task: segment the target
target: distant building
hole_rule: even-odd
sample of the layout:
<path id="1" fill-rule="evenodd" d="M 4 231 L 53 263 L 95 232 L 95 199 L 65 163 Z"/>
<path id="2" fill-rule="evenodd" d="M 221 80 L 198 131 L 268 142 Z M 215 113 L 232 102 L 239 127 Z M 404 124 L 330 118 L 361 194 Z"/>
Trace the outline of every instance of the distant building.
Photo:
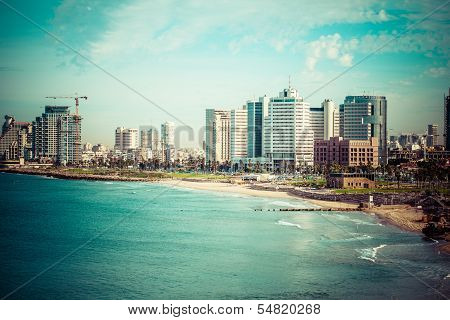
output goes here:
<path id="1" fill-rule="evenodd" d="M 146 148 L 155 151 L 159 149 L 160 145 L 160 143 L 159 134 L 156 128 L 147 128 L 140 131 L 140 145 L 142 148 Z"/>
<path id="2" fill-rule="evenodd" d="M 335 163 L 344 166 L 351 166 L 369 165 L 375 167 L 379 166 L 378 159 L 378 141 L 375 137 L 368 140 L 345 140 L 340 137 L 333 137 L 328 140 L 321 140 L 315 141 L 314 148 L 314 163 L 318 165 L 326 165 Z"/>
<path id="3" fill-rule="evenodd" d="M 216 162 L 223 163 L 230 160 L 230 125 L 231 115 L 229 111 L 210 109 L 206 109 L 205 148 L 205 152 L 206 162 Z"/>
<path id="4" fill-rule="evenodd" d="M 0 139 L 0 160 L 17 160 L 22 158 L 29 160 L 32 156 L 32 124 L 28 122 L 20 122 L 15 120 L 14 117 L 6 115 L 1 134 Z"/>
<path id="5" fill-rule="evenodd" d="M 63 165 L 79 163 L 82 161 L 81 130 L 81 117 L 69 113 L 69 106 L 45 106 L 45 112 L 39 117 L 37 117 L 33 123 L 33 140 L 34 158 L 41 161 L 49 160 Z"/>
<path id="6" fill-rule="evenodd" d="M 299 96 L 297 90 L 292 88 L 288 88 L 279 93 L 279 97 L 271 98 L 269 104 L 269 111 L 264 123 L 264 148 L 265 156 L 272 170 L 277 171 L 282 171 L 291 170 L 300 166 L 313 165 L 314 134 L 311 127 L 310 105 Z"/>
<path id="7" fill-rule="evenodd" d="M 326 99 L 322 103 L 320 108 L 311 108 L 311 121 L 312 129 L 314 132 L 314 140 L 328 140 L 329 138 L 339 136 L 339 111 L 335 104 L 332 100 Z"/>
<path id="8" fill-rule="evenodd" d="M 247 101 L 247 109 L 248 113 L 247 124 L 248 135 L 247 152 L 247 158 L 261 158 L 264 154 L 263 147 L 263 131 L 264 119 L 268 113 L 269 98 L 265 96 L 260 98 L 256 101 Z"/>
<path id="9" fill-rule="evenodd" d="M 247 110 L 244 105 L 244 109 L 238 110 L 231 110 L 230 117 L 230 154 L 231 160 L 234 164 L 244 160 L 247 156 L 247 135 L 248 131 L 247 124 Z"/>
<path id="10" fill-rule="evenodd" d="M 163 161 L 169 162 L 173 162 L 175 158 L 176 154 L 175 149 L 175 124 L 172 122 L 166 122 L 161 125 L 161 149 L 163 157 Z"/>
<path id="11" fill-rule="evenodd" d="M 387 163 L 387 105 L 386 97 L 382 96 L 365 96 L 347 96 L 340 110 L 341 114 L 341 124 L 343 124 L 343 135 L 344 139 L 353 140 L 368 140 L 373 137 L 378 140 L 378 146 L 379 150 L 378 155 L 380 163 Z"/>
<path id="12" fill-rule="evenodd" d="M 83 151 L 92 151 L 92 147 L 93 147 L 91 143 L 88 142 L 84 144 L 83 147 Z"/>
<path id="13" fill-rule="evenodd" d="M 444 131 L 445 145 L 445 149 L 450 152 L 450 88 L 449 90 L 449 95 L 447 96 L 444 95 Z"/>
<path id="14" fill-rule="evenodd" d="M 438 145 L 438 125 L 436 124 L 429 124 L 427 130 L 427 136 L 426 143 L 427 147 L 433 147 L 437 145 Z"/>
<path id="15" fill-rule="evenodd" d="M 138 129 L 133 128 L 129 128 L 119 127 L 115 130 L 115 142 L 114 149 L 119 151 L 126 152 L 131 149 L 137 149 L 139 145 L 138 144 L 139 140 L 138 139 Z"/>

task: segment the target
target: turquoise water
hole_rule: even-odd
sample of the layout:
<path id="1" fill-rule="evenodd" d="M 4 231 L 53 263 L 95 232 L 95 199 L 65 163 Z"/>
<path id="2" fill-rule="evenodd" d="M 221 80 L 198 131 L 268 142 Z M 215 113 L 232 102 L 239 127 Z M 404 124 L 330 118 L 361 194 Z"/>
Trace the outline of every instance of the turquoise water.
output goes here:
<path id="1" fill-rule="evenodd" d="M 310 206 L 301 201 L 261 198 L 183 189 L 175 187 L 146 183 L 74 181 L 0 173 L 1 236 L 0 247 L 0 296 L 3 297 L 47 268 L 52 267 L 7 298 L 14 299 L 439 299 L 450 296 L 450 257 L 436 254 L 436 244 L 425 241 L 418 235 L 381 224 L 376 218 L 359 213 L 283 212 L 267 210 L 276 208 Z"/>

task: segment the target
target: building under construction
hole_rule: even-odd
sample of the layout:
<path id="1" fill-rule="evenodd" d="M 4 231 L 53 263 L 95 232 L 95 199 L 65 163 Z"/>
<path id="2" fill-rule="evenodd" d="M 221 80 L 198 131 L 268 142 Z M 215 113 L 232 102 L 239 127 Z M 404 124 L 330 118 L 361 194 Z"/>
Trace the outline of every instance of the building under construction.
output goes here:
<path id="1" fill-rule="evenodd" d="M 33 122 L 33 142 L 34 158 L 41 162 L 53 162 L 62 165 L 67 165 L 76 164 L 81 162 L 81 116 L 70 114 L 68 106 L 46 106 L 44 113 Z"/>
<path id="2" fill-rule="evenodd" d="M 24 159 L 29 160 L 32 156 L 32 124 L 29 122 L 22 122 L 16 121 L 14 117 L 6 115 L 4 125 L 3 123 L 0 139 L 0 160 L 4 161 Z"/>

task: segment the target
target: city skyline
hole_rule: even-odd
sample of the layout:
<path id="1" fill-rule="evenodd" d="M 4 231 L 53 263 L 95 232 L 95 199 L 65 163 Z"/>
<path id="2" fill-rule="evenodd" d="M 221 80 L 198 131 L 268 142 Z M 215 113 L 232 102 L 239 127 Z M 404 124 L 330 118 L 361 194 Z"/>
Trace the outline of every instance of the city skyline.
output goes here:
<path id="1" fill-rule="evenodd" d="M 333 4 L 325 2 L 311 6 L 304 2 L 287 2 L 280 4 L 262 3 L 256 8 L 250 3 L 240 3 L 238 11 L 232 5 L 184 2 L 172 10 L 171 4 L 150 4 L 139 1 L 131 1 L 124 4 L 59 1 L 47 1 L 37 7 L 15 0 L 10 5 L 115 76 L 129 85 L 193 128 L 196 134 L 202 125 L 205 108 L 238 109 L 248 101 L 262 96 L 275 97 L 279 90 L 286 87 L 290 75 L 292 84 L 312 107 L 319 107 L 323 99 L 332 99 L 339 106 L 348 95 L 374 94 L 386 96 L 389 101 L 388 116 L 388 135 L 404 132 L 425 132 L 427 124 L 436 123 L 441 136 L 443 128 L 443 96 L 448 90 L 449 60 L 448 5 L 434 12 L 441 3 L 434 1 L 419 3 L 405 2 L 382 4 L 373 1 Z M 31 121 L 41 112 L 37 109 L 51 103 L 44 96 L 80 93 L 90 98 L 80 104 L 80 113 L 83 117 L 83 142 L 113 144 L 112 132 L 117 126 L 134 127 L 145 125 L 157 126 L 169 120 L 181 124 L 60 44 L 3 4 L 0 11 L 5 26 L 0 33 L 4 45 L 1 50 L 3 64 L 0 70 L 2 81 L 0 108 L 2 114 L 9 114 L 21 121 Z M 351 71 L 313 95 L 314 91 L 337 75 L 353 66 Z M 357 66 L 359 61 L 385 43 L 389 44 Z M 410 31 L 396 40 L 390 41 L 412 25 Z M 153 19 L 147 19 L 155 12 L 160 13 Z M 68 101 L 56 101 L 61 106 Z M 101 117 L 102 126 L 97 123 Z"/>

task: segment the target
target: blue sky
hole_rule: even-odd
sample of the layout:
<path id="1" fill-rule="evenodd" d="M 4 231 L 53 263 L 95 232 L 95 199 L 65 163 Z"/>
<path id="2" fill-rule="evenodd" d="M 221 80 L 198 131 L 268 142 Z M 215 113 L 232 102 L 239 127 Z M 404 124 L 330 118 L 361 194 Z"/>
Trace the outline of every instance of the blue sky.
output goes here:
<path id="1" fill-rule="evenodd" d="M 443 96 L 450 84 L 449 37 L 450 3 L 436 11 L 421 23 L 417 23 L 445 1 L 306 1 L 77 1 L 60 1 L 46 0 L 37 2 L 6 0 L 9 4 L 47 30 L 193 128 L 197 131 L 203 124 L 205 107 L 234 108 L 242 106 L 248 99 L 264 95 L 274 96 L 291 82 L 313 107 L 328 97 L 341 104 L 347 94 L 373 93 L 386 96 L 388 100 L 388 126 L 392 134 L 411 131 L 423 132 L 428 123 L 437 123 L 442 130 L 443 116 Z M 83 141 L 113 145 L 114 129 L 118 126 L 160 125 L 164 121 L 176 121 L 43 32 L 0 2 L 0 80 L 0 114 L 10 114 L 23 121 L 31 121 L 43 111 L 43 106 L 49 103 L 45 96 L 79 93 L 90 97 L 80 108 L 83 119 Z M 388 45 L 337 80 L 311 96 L 316 89 L 366 56 L 388 41 Z M 60 99 L 59 104 L 74 103 Z M 408 28 L 409 32 L 395 39 Z"/>

